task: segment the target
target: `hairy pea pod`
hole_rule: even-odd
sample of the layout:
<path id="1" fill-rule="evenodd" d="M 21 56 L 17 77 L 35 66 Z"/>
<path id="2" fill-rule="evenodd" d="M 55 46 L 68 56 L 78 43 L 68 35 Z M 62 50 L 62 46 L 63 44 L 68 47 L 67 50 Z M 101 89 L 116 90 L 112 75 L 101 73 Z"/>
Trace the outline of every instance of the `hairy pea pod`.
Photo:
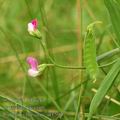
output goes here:
<path id="1" fill-rule="evenodd" d="M 87 32 L 85 38 L 84 42 L 85 40 L 84 47 L 84 62 L 86 69 L 86 70 L 90 76 L 94 79 L 96 78 L 97 70 L 98 72 L 98 67 L 96 59 L 96 48 L 95 41 L 95 37 L 93 33 L 93 25 L 95 24 L 90 24 L 87 29 Z"/>

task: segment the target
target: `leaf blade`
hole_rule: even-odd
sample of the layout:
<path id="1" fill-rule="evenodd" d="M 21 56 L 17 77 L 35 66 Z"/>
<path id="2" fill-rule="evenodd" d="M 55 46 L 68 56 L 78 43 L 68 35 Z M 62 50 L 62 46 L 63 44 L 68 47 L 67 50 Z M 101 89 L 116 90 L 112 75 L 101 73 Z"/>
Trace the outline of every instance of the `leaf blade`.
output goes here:
<path id="1" fill-rule="evenodd" d="M 119 25 L 120 19 L 120 1 L 118 0 L 105 0 L 105 4 L 109 12 L 110 18 L 112 23 L 113 29 L 115 33 L 117 38 L 117 42 L 120 47 L 120 29 Z"/>
<path id="2" fill-rule="evenodd" d="M 106 94 L 109 89 L 112 85 L 118 75 L 119 75 L 120 71 L 120 57 L 115 64 L 113 66 L 105 78 L 102 82 L 97 92 L 93 98 L 91 103 L 90 106 L 89 111 L 88 120 L 91 120 L 92 115 L 94 114 L 97 108 L 100 104 L 102 100 Z"/>

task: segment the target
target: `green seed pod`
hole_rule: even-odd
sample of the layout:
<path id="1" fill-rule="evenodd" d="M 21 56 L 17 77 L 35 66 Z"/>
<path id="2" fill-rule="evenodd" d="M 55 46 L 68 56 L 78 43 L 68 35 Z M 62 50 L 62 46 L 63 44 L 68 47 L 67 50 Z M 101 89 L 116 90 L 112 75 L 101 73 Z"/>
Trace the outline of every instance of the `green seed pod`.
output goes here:
<path id="1" fill-rule="evenodd" d="M 84 47 L 84 64 L 86 68 L 86 70 L 90 76 L 91 77 L 94 79 L 96 78 L 97 70 L 98 72 L 98 67 L 96 59 L 96 51 L 95 38 L 93 32 L 93 25 L 97 22 L 90 24 L 87 28 L 87 30 L 84 42 L 85 42 Z"/>

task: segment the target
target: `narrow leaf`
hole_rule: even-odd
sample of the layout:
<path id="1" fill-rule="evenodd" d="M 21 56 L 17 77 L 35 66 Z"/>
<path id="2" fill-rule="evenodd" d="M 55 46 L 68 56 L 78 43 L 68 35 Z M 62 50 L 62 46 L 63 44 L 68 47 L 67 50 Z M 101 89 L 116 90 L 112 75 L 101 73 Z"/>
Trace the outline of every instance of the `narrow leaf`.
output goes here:
<path id="1" fill-rule="evenodd" d="M 115 64 L 113 66 L 105 78 L 102 82 L 97 92 L 93 98 L 91 103 L 90 106 L 88 120 L 91 120 L 92 115 L 94 114 L 101 102 L 104 97 L 110 88 L 113 84 L 113 83 L 119 74 L 120 72 L 120 57 Z"/>
<path id="2" fill-rule="evenodd" d="M 105 0 L 105 4 L 109 12 L 112 24 L 114 32 L 115 32 L 117 38 L 117 42 L 120 47 L 120 29 L 119 25 L 120 21 L 120 0 Z"/>

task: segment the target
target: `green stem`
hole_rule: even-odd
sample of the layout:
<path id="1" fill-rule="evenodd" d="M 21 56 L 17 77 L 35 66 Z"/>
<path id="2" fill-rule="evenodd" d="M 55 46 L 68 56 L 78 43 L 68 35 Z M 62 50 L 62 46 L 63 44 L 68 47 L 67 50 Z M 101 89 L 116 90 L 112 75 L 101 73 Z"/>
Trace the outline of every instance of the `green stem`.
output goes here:
<path id="1" fill-rule="evenodd" d="M 56 67 L 70 69 L 87 69 L 83 66 L 81 67 L 73 66 L 65 66 L 59 65 L 54 62 L 53 64 L 47 64 L 48 67 Z M 107 67 L 115 63 L 117 61 L 115 60 L 111 62 L 110 63 L 98 66 L 100 68 Z M 39 65 L 38 68 L 40 67 Z"/>
<path id="2" fill-rule="evenodd" d="M 117 49 L 114 49 L 108 52 L 104 53 L 101 55 L 97 57 L 97 61 L 100 61 L 104 59 L 107 59 L 113 56 L 114 55 L 116 55 L 120 53 L 120 48 L 115 48 Z"/>

